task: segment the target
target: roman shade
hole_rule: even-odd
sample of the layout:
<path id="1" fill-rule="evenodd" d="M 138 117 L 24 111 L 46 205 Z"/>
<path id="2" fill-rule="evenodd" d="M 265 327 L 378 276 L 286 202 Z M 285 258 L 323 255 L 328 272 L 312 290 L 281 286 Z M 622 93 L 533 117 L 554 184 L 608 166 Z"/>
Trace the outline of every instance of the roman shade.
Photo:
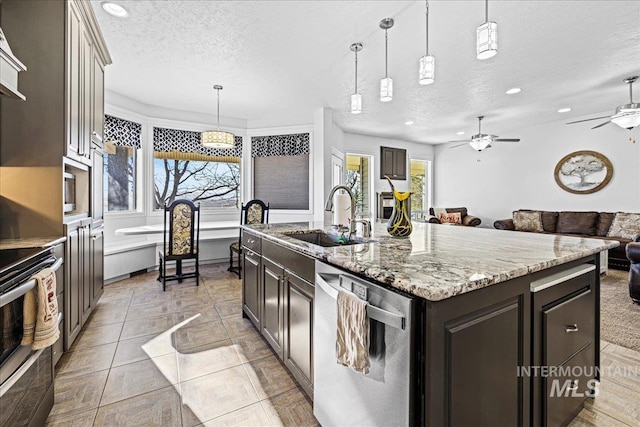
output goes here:
<path id="1" fill-rule="evenodd" d="M 155 127 L 153 129 L 153 141 L 154 157 L 168 159 L 205 161 L 235 163 L 239 163 L 242 155 L 242 137 L 238 136 L 234 138 L 235 144 L 232 149 L 205 148 L 201 143 L 201 132 Z"/>
<path id="2" fill-rule="evenodd" d="M 105 115 L 104 134 L 105 142 L 117 146 L 134 147 L 132 148 L 141 149 L 141 124 L 109 115 Z"/>

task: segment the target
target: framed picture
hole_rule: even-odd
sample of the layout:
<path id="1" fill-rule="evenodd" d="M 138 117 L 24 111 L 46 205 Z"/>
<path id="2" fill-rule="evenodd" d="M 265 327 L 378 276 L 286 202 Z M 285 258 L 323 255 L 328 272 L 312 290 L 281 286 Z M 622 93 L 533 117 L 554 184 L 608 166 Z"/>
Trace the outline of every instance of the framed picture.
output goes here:
<path id="1" fill-rule="evenodd" d="M 569 154 L 562 158 L 555 167 L 554 177 L 558 185 L 566 191 L 576 194 L 588 194 L 596 192 L 600 190 L 606 186 L 612 178 L 613 170 L 612 164 L 608 158 L 598 152 L 592 151 L 578 151 Z"/>

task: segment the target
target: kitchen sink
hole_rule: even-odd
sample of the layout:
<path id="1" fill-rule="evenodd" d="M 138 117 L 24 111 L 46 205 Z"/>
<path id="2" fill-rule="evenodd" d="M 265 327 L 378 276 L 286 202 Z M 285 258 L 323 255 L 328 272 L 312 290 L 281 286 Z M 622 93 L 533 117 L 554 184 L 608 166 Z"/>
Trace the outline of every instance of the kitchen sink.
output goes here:
<path id="1" fill-rule="evenodd" d="M 323 247 L 332 247 L 368 243 L 373 240 L 367 238 L 353 237 L 348 241 L 341 240 L 342 234 L 333 234 L 316 231 L 310 231 L 312 232 L 298 233 L 286 233 L 289 237 Z"/>

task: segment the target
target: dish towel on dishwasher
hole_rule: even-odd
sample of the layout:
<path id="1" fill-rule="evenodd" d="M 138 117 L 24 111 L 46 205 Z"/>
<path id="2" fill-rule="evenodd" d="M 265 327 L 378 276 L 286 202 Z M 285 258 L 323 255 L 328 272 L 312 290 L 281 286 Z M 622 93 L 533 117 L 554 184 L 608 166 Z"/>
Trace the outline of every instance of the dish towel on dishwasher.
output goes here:
<path id="1" fill-rule="evenodd" d="M 31 277 L 36 280 L 36 286 L 25 294 L 24 300 L 23 337 L 21 345 L 32 345 L 33 350 L 40 350 L 53 344 L 59 339 L 58 316 L 58 310 L 56 290 L 56 278 L 55 271 L 50 268 L 45 268 Z"/>
<path id="2" fill-rule="evenodd" d="M 357 372 L 364 374 L 368 374 L 370 365 L 369 356 L 369 321 L 366 310 L 369 303 L 350 293 L 340 290 L 337 299 L 337 329 L 336 352 L 337 362 L 353 369 Z"/>

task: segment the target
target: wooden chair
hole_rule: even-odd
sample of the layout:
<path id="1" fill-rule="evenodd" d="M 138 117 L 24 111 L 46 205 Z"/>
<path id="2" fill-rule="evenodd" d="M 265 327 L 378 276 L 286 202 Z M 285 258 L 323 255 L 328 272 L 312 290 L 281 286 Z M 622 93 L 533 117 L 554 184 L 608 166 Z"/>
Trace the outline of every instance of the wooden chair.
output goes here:
<path id="1" fill-rule="evenodd" d="M 162 282 L 164 292 L 167 281 L 176 280 L 180 283 L 185 279 L 195 277 L 198 287 L 199 269 L 199 235 L 200 207 L 188 200 L 175 200 L 168 206 L 164 205 L 164 228 L 163 249 L 159 251 L 159 275 L 157 280 Z M 182 272 L 182 260 L 195 259 L 195 270 L 187 273 Z M 166 270 L 169 261 L 176 261 L 176 270 L 174 275 L 167 275 Z"/>
<path id="2" fill-rule="evenodd" d="M 268 220 L 269 204 L 257 199 L 253 199 L 246 204 L 242 204 L 241 213 L 241 225 L 250 224 L 267 224 Z M 228 271 L 235 272 L 241 279 L 241 258 L 242 250 L 241 246 L 242 230 L 241 228 L 239 235 L 239 240 L 230 244 L 230 263 Z M 237 254 L 237 265 L 234 266 L 234 253 Z"/>

